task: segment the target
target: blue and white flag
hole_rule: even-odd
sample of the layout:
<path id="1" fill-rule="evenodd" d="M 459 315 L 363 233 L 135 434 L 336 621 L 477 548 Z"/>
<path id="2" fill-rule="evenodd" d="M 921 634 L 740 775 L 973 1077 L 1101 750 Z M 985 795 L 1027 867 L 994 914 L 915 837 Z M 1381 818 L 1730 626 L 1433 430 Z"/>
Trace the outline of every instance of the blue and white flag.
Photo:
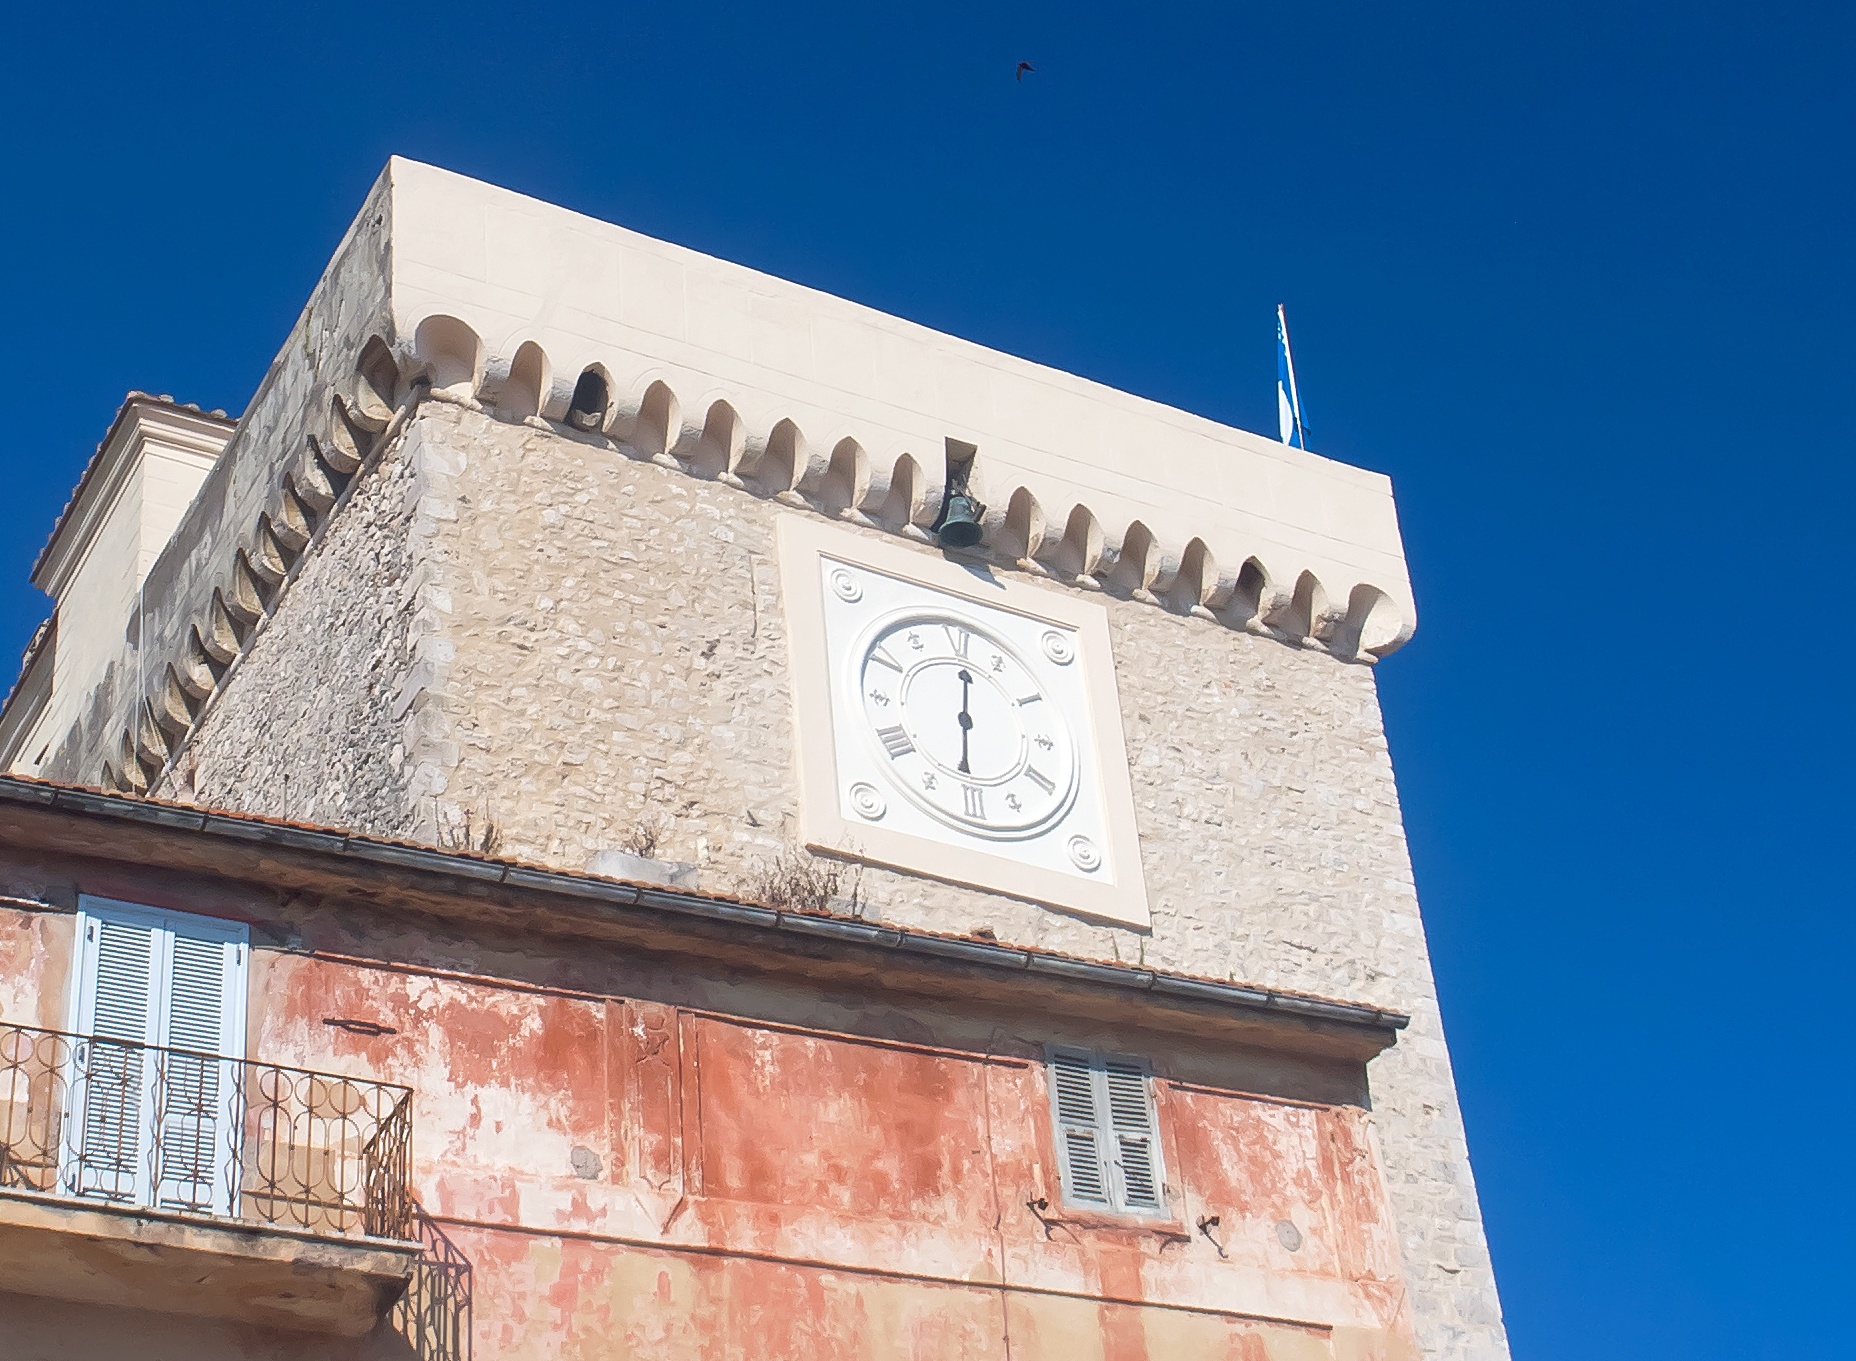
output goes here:
<path id="1" fill-rule="evenodd" d="M 1278 304 L 1278 401 L 1280 438 L 1283 443 L 1306 449 L 1306 436 L 1287 332 L 1285 308 Z"/>

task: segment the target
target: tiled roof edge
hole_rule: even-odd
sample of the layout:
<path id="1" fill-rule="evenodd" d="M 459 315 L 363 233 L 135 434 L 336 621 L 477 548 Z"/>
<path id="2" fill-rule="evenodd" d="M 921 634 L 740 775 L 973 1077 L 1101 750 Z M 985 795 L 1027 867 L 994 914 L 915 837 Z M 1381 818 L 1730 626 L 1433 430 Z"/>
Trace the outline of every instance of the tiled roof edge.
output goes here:
<path id="1" fill-rule="evenodd" d="M 1111 988 L 1388 1033 L 1404 1029 L 1411 1018 L 1404 1013 L 1320 996 L 1068 956 L 1064 954 L 838 916 L 778 909 L 734 898 L 608 878 L 362 835 L 344 830 L 113 793 L 17 775 L 0 775 L 0 804 L 24 805 L 157 826 L 175 831 L 381 865 L 414 873 L 467 879 L 673 915 L 695 917 L 798 937 L 893 950 L 926 958 L 957 961 L 999 971 L 1033 974 L 1099 988 Z"/>

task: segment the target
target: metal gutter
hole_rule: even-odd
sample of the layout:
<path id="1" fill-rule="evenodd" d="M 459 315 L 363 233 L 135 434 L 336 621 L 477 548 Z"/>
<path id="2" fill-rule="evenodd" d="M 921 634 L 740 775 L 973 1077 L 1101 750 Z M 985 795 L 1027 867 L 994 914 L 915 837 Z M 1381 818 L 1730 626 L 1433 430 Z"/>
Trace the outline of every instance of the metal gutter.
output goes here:
<path id="1" fill-rule="evenodd" d="M 1386 1031 L 1403 1029 L 1411 1019 L 1405 1014 L 1365 1005 L 1130 966 L 1091 961 L 1050 952 L 839 917 L 784 910 L 660 886 L 637 884 L 372 838 L 350 833 L 130 797 L 10 775 L 0 775 L 0 804 L 24 805 L 147 825 L 251 845 L 258 844 L 410 872 L 542 892 L 602 904 L 773 931 L 789 937 L 879 949 L 1136 993 Z"/>

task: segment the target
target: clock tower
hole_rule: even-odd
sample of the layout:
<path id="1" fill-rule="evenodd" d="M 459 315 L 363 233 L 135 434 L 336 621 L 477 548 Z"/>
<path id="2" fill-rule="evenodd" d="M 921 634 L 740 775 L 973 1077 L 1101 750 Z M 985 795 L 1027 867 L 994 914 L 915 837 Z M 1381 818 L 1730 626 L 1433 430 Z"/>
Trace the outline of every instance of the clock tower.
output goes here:
<path id="1" fill-rule="evenodd" d="M 751 1188 L 716 1189 L 748 1163 L 713 1160 L 708 1192 L 692 1169 L 721 1116 L 697 1092 L 712 996 L 752 997 L 776 1021 L 966 1063 L 910 1081 L 980 1115 L 972 1139 L 920 1104 L 877 1159 L 911 1157 L 941 1196 L 997 1195 L 974 1224 L 1020 1214 L 1027 1237 L 981 1271 L 979 1228 L 921 1267 L 937 1292 L 977 1282 L 1048 1312 L 1047 1356 L 1161 1325 L 1210 1329 L 1175 1354 L 1253 1354 L 1245 1330 L 1273 1328 L 1269 1357 L 1506 1361 L 1506 1345 L 1375 685 L 1417 623 L 1389 478 L 431 167 L 392 160 L 167 545 L 146 564 L 130 618 L 62 600 L 0 722 L 0 759 L 58 780 L 499 858 L 497 874 L 603 876 L 612 899 L 647 905 L 647 884 L 700 912 L 774 924 L 797 955 L 811 933 L 999 972 L 985 1006 L 938 980 L 926 1020 L 886 993 L 901 965 L 831 962 L 811 992 L 778 992 L 746 966 L 668 1020 L 654 1010 L 586 1072 L 647 1071 L 671 1139 L 615 1123 L 612 1146 L 657 1180 L 607 1178 L 649 1243 L 709 1231 L 760 1251 L 754 1195 L 777 1197 L 787 1165 L 756 1165 Z M 995 1185 L 968 1157 L 1024 1155 L 993 1096 L 1009 1065 L 1029 1083 L 1056 1170 Z M 79 561 L 110 524 L 115 444 L 53 537 L 52 562 Z M 558 1216 L 584 1237 L 579 1188 L 510 1180 L 480 1200 Z M 1163 1006 L 1239 1006 L 1242 1021 L 1162 1046 L 1153 1036 Z M 564 964 L 522 984 L 582 1001 L 602 985 Z M 494 967 L 527 970 L 519 917 L 509 918 Z M 786 1209 L 815 1217 L 846 1180 L 834 1173 Z M 788 1266 L 865 1231 L 819 1229 Z M 612 1299 L 655 1300 L 656 1274 L 612 1286 Z M 901 1281 L 888 1247 L 855 1270 Z M 1304 1202 L 1272 1208 L 1264 1184 L 1303 1187 Z M 860 1225 L 879 1197 L 830 1209 Z M 1330 1041 L 1334 1016 L 1373 1041 Z M 1055 1321 L 1082 1298 L 1099 1322 Z M 851 1138 L 869 1121 L 820 1110 Z M 744 1091 L 771 1070 L 742 1057 Z"/>

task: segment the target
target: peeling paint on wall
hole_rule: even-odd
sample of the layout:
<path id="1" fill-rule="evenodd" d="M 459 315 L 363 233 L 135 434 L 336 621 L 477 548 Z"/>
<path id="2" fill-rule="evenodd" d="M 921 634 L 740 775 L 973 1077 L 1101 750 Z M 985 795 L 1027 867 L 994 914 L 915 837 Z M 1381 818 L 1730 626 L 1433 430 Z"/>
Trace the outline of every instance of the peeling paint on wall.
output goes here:
<path id="1" fill-rule="evenodd" d="M 248 1052 L 274 1062 L 406 1084 L 414 1088 L 414 1192 L 472 1266 L 477 1355 L 503 1357 L 1008 1358 L 1405 1358 L 1416 1355 L 1381 1173 L 1361 1108 L 1237 1090 L 1203 1081 L 1215 1056 L 1151 1047 L 1169 1174 L 1165 1211 L 1141 1220 L 1071 1209 L 1061 1203 L 1042 1046 L 1054 1037 L 1037 1017 L 964 1019 L 928 1003 L 846 993 L 822 1027 L 768 1012 L 779 991 L 693 960 L 635 959 L 594 947 L 570 950 L 418 927 L 418 918 L 377 907 L 283 899 L 232 885 L 163 887 L 159 870 L 140 869 L 144 898 L 242 905 L 257 939 L 301 944 L 253 951 Z M 0 907 L 0 961 L 10 1006 L 34 1019 L 69 986 L 64 960 L 45 943 L 71 918 Z M 372 1354 L 200 1326 L 189 1360 Z M 1297 1225 L 1304 1239 L 1293 1253 L 1275 1235 L 1279 1221 Z M 1216 1241 L 1194 1225 L 1216 1214 Z"/>

